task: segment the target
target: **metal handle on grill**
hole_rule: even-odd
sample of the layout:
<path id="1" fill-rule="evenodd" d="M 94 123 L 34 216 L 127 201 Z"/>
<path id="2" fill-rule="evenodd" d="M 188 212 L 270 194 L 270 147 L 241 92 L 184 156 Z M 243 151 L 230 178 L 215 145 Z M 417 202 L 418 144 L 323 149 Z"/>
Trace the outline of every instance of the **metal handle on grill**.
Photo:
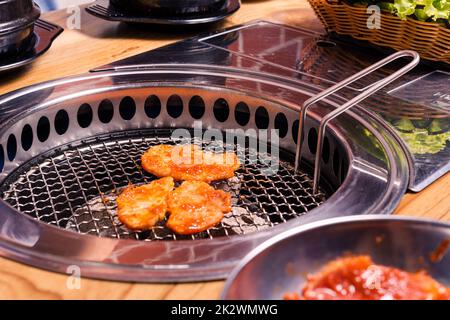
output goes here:
<path id="1" fill-rule="evenodd" d="M 389 76 L 379 81 L 372 85 L 360 94 L 325 116 L 321 120 L 318 132 L 318 137 L 314 168 L 314 179 L 313 192 L 317 193 L 320 176 L 320 162 L 322 151 L 323 142 L 325 130 L 328 123 L 363 100 L 392 82 L 414 68 L 420 62 L 420 57 L 417 52 L 409 50 L 404 50 L 395 53 L 385 58 L 352 76 L 338 83 L 305 101 L 300 112 L 297 151 L 296 149 L 295 170 L 297 170 L 301 160 L 301 152 L 303 141 L 303 129 L 307 111 L 314 104 L 318 102 L 350 84 L 368 75 L 382 67 L 402 57 L 410 57 L 414 59 L 409 63 Z"/>

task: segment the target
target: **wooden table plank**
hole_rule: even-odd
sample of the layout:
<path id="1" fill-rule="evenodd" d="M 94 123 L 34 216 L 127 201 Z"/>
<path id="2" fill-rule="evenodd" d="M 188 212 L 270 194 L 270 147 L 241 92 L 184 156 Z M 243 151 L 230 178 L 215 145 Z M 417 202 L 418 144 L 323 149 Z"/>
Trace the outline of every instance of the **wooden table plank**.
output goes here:
<path id="1" fill-rule="evenodd" d="M 66 30 L 55 42 L 50 51 L 36 61 L 33 65 L 22 72 L 4 76 L 0 80 L 0 94 L 38 82 L 86 72 L 91 68 L 134 55 L 211 29 L 199 28 L 188 28 L 181 33 L 171 28 L 150 26 L 144 29 L 101 20 L 84 13 L 81 17 L 81 30 Z M 223 287 L 223 281 L 181 284 L 141 284 L 82 279 L 80 290 L 69 290 L 66 284 L 67 276 L 41 270 L 0 258 L 0 299 L 123 299 L 217 299 Z M 292 25 L 305 24 L 320 30 L 321 28 L 305 0 L 244 0 L 242 8 L 233 16 L 213 27 L 220 28 L 257 19 L 264 19 Z M 405 195 L 395 214 L 427 217 L 450 221 L 450 174 L 448 174 L 420 193 Z M 68 15 L 64 10 L 47 14 L 43 17 L 65 27 Z"/>
<path id="2" fill-rule="evenodd" d="M 396 210 L 395 214 L 414 216 L 450 221 L 450 172 L 436 181 L 420 193 L 407 193 L 403 198 Z"/>

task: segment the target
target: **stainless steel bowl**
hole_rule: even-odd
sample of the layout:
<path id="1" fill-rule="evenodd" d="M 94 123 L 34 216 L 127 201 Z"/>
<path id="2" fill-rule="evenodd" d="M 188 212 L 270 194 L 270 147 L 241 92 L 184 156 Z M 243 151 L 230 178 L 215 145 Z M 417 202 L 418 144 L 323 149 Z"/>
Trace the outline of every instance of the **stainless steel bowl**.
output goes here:
<path id="1" fill-rule="evenodd" d="M 429 257 L 444 241 L 450 239 L 450 224 L 427 220 L 404 217 L 357 216 L 331 219 L 290 230 L 262 244 L 251 252 L 232 273 L 227 282 L 222 299 L 281 299 L 286 292 L 299 292 L 305 283 L 305 275 L 316 272 L 325 264 L 331 260 L 349 253 L 370 255 L 376 263 L 396 267 L 409 271 L 426 270 L 431 276 L 445 285 L 450 286 L 450 252 L 444 252 L 441 260 L 432 262 Z"/>
<path id="2" fill-rule="evenodd" d="M 31 0 L 2 0 L 0 3 L 0 57 L 8 56 L 16 54 L 26 49 L 31 40 L 34 29 L 34 22 L 40 17 L 40 8 Z"/>

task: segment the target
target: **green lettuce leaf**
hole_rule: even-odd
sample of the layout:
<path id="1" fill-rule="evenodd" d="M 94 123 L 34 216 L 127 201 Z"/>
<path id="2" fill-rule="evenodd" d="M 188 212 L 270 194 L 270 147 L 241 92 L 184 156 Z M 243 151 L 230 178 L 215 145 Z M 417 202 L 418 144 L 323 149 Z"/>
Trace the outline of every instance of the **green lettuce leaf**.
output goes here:
<path id="1" fill-rule="evenodd" d="M 450 139 L 450 132 L 445 132 L 438 134 L 429 134 L 427 129 L 416 129 L 412 132 L 403 132 L 399 131 L 400 136 L 405 140 L 411 151 L 415 154 L 434 154 L 439 152 L 445 149 L 447 143 Z"/>
<path id="2" fill-rule="evenodd" d="M 428 15 L 424 10 L 425 9 L 416 9 L 414 14 L 417 19 L 417 20 L 424 21 L 428 20 L 429 16 Z"/>
<path id="3" fill-rule="evenodd" d="M 383 0 L 379 1 L 375 0 L 343 0 L 353 5 L 368 5 L 375 4 L 379 6 L 382 11 L 397 15 L 399 17 L 404 20 L 409 16 L 414 17 L 418 20 L 423 21 L 435 21 L 447 27 L 450 25 L 450 0 Z"/>
<path id="4" fill-rule="evenodd" d="M 396 8 L 393 3 L 386 2 L 382 2 L 378 4 L 381 10 L 388 12 L 392 14 L 395 14 L 397 9 Z"/>
<path id="5" fill-rule="evenodd" d="M 404 20 L 410 15 L 414 14 L 416 6 L 416 1 L 414 0 L 394 0 L 394 7 L 396 8 L 397 16 Z"/>
<path id="6" fill-rule="evenodd" d="M 450 1 L 446 0 L 424 0 L 424 12 L 435 21 L 439 19 L 449 19 L 450 9 Z"/>

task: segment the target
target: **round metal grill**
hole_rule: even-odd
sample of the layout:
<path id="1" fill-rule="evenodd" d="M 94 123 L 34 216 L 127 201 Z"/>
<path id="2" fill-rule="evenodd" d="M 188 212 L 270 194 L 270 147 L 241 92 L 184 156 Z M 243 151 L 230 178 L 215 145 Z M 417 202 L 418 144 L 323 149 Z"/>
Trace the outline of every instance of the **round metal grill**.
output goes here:
<path id="1" fill-rule="evenodd" d="M 0 189 L 3 199 L 21 212 L 43 222 L 81 233 L 114 238 L 128 238 L 147 241 L 161 240 L 199 239 L 250 233 L 268 228 L 306 213 L 323 203 L 327 197 L 327 193 L 322 190 L 313 196 L 312 181 L 306 173 L 295 173 L 291 165 L 292 155 L 280 152 L 280 159 L 277 173 L 273 175 L 266 174 L 270 155 L 239 144 L 227 145 L 222 141 L 204 142 L 192 137 L 189 141 L 172 138 L 170 129 L 148 129 L 143 130 L 107 134 L 67 145 L 41 155 L 20 167 L 3 182 Z M 140 157 L 149 147 L 159 144 L 177 144 L 181 143 L 199 143 L 203 148 L 217 151 L 232 147 L 244 161 L 233 179 L 213 183 L 214 187 L 232 193 L 232 212 L 226 215 L 220 224 L 202 233 L 191 236 L 176 235 L 167 228 L 164 221 L 149 231 L 135 232 L 129 230 L 121 224 L 116 215 L 116 197 L 126 185 L 147 183 L 157 178 L 142 170 L 140 166 Z"/>

